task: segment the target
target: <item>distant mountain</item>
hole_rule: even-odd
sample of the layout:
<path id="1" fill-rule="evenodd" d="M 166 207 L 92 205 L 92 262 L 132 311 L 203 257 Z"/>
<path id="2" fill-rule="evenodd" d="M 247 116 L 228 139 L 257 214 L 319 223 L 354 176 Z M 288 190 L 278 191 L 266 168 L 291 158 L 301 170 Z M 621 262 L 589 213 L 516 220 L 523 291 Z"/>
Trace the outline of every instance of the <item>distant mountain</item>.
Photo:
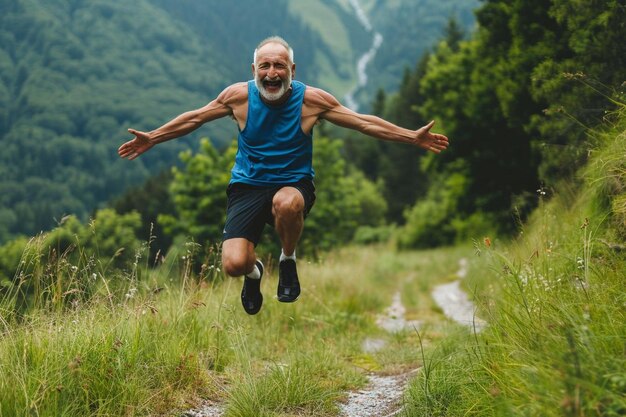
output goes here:
<path id="1" fill-rule="evenodd" d="M 383 40 L 367 70 L 368 82 L 366 87 L 358 91 L 356 98 L 360 103 L 371 104 L 378 89 L 382 88 L 389 92 L 397 91 L 406 68 L 413 70 L 420 57 L 442 38 L 443 30 L 450 18 L 454 18 L 468 34 L 472 31 L 475 21 L 473 11 L 480 6 L 481 0 L 361 0 L 362 7 L 369 18 L 373 31 L 381 34 Z M 341 0 L 346 3 L 352 3 L 354 0 Z"/>
<path id="2" fill-rule="evenodd" d="M 209 136 L 219 147 L 231 141 L 237 133 L 232 122 L 226 120 L 215 123 L 186 138 L 163 145 L 133 163 L 117 158 L 116 149 L 129 135 L 124 131 L 128 126 L 149 131 L 181 112 L 203 105 L 229 84 L 249 78 L 253 47 L 263 38 L 273 34 L 282 34 L 294 46 L 297 66 L 296 78 L 326 89 L 341 97 L 356 84 L 356 61 L 371 45 L 373 34 L 364 27 L 356 14 L 354 0 L 240 0 L 231 2 L 216 0 L 0 0 L 0 202 L 0 243 L 17 234 L 31 234 L 48 229 L 66 214 L 76 214 L 83 218 L 113 197 L 157 172 L 177 163 L 179 151 L 196 145 L 198 136 Z M 405 22 L 425 20 L 404 15 L 418 0 L 373 1 L 362 1 L 365 11 L 373 14 L 372 21 L 388 41 L 377 56 L 394 62 L 390 72 L 376 62 L 369 68 L 377 84 L 391 90 L 398 81 L 394 71 L 414 64 L 416 55 L 441 35 L 440 27 L 429 26 L 429 34 L 408 41 L 404 39 L 403 26 L 410 35 L 417 30 Z M 443 26 L 448 17 L 450 8 L 435 9 L 427 17 Z M 384 19 L 398 19 L 400 14 L 404 23 L 393 32 L 394 22 Z M 416 49 L 408 53 L 399 46 L 408 42 Z M 442 4 L 468 4 L 463 1 L 440 0 Z M 365 89 L 362 103 L 367 104 L 368 95 Z M 394 50 L 399 55 L 384 58 Z"/>

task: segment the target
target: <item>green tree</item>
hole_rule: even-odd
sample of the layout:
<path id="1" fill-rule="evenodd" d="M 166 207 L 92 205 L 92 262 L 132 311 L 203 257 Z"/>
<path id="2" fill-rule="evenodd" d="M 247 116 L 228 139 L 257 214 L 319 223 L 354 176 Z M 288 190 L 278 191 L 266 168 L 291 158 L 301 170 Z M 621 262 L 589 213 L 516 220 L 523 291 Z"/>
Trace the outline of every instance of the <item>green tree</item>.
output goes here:
<path id="1" fill-rule="evenodd" d="M 380 117 L 384 117 L 386 102 L 386 95 L 384 89 L 379 88 L 376 94 L 374 101 L 372 105 L 372 114 Z"/>
<path id="2" fill-rule="evenodd" d="M 345 153 L 356 167 L 365 173 L 368 179 L 382 183 L 382 192 L 388 206 L 387 221 L 395 223 L 404 224 L 403 213 L 415 203 L 417 198 L 423 195 L 428 185 L 428 179 L 420 169 L 420 160 L 425 152 L 411 145 L 378 141 L 357 133 L 349 132 L 346 139 Z M 425 73 L 429 55 L 427 54 L 417 63 L 414 73 L 406 67 L 400 91 L 388 100 L 385 100 L 384 92 L 380 89 L 377 99 L 373 104 L 377 114 L 401 126 L 411 129 L 415 129 L 424 125 L 425 121 L 419 111 L 418 103 L 422 103 L 424 99 L 420 89 L 420 79 Z"/>
<path id="3" fill-rule="evenodd" d="M 356 231 L 359 226 L 379 226 L 384 224 L 387 205 L 377 185 L 366 179 L 364 175 L 353 167 L 349 166 L 341 156 L 343 142 L 322 137 L 315 138 L 314 159 L 316 193 L 317 197 L 315 205 L 305 223 L 305 228 L 300 246 L 301 251 L 313 252 L 339 246 L 352 240 Z"/>
<path id="4" fill-rule="evenodd" d="M 465 38 L 465 32 L 462 27 L 453 15 L 448 21 L 444 34 L 444 39 L 446 43 L 454 52 L 458 52 L 460 42 Z"/>
<path id="5" fill-rule="evenodd" d="M 603 122 L 605 118 L 616 106 L 616 100 L 624 102 L 623 84 L 626 79 L 626 26 L 626 8 L 623 1 L 615 0 L 574 1 L 552 0 L 547 15 L 553 22 L 554 29 L 537 44 L 545 52 L 540 63 L 533 69 L 531 93 L 534 99 L 546 104 L 544 112 L 534 115 L 528 129 L 542 138 L 534 143 L 535 151 L 542 156 L 538 174 L 550 184 L 554 184 L 561 178 L 572 178 L 577 169 L 588 157 L 589 130 Z"/>
<path id="6" fill-rule="evenodd" d="M 586 146 L 580 125 L 593 126 L 611 105 L 609 98 L 615 95 L 610 86 L 617 87 L 626 76 L 623 63 L 623 53 L 616 54 L 603 42 L 624 37 L 624 8 L 613 1 L 599 1 L 590 6 L 573 7 L 571 2 L 534 0 L 523 1 L 488 0 L 477 12 L 479 28 L 471 40 L 452 47 L 448 41 L 443 41 L 428 60 L 427 70 L 419 82 L 420 95 L 426 99 L 421 103 L 414 102 L 422 116 L 434 117 L 453 142 L 449 150 L 437 158 L 430 155 L 422 161 L 423 170 L 432 178 L 459 173 L 467 176 L 462 193 L 455 189 L 445 195 L 459 199 L 454 206 L 458 213 L 441 223 L 458 236 L 489 219 L 503 231 L 514 231 L 513 203 L 523 218 L 536 200 L 533 195 L 542 180 L 555 184 L 559 179 L 570 178 L 584 160 Z M 449 183 L 437 178 L 430 187 L 447 187 Z M 442 191 L 429 190 L 426 199 L 436 198 Z M 576 68 L 585 68 L 585 75 L 576 73 Z M 414 234 L 427 233 L 411 229 Z M 461 226 L 464 218 L 468 227 Z"/>
<path id="7" fill-rule="evenodd" d="M 117 213 L 122 214 L 133 212 L 140 213 L 142 223 L 141 230 L 139 237 L 150 241 L 150 258 L 153 259 L 158 252 L 165 254 L 173 242 L 173 237 L 165 231 L 161 223 L 158 222 L 158 215 L 174 215 L 175 209 L 171 196 L 170 187 L 174 175 L 171 169 L 170 169 L 150 178 L 141 186 L 134 187 L 130 189 L 121 196 L 113 201 L 111 205 Z"/>
<path id="8" fill-rule="evenodd" d="M 226 191 L 230 178 L 230 171 L 232 167 L 236 150 L 236 143 L 220 154 L 208 139 L 202 139 L 198 153 L 194 154 L 190 151 L 183 152 L 180 156 L 183 165 L 182 169 L 174 168 L 174 177 L 170 187 L 170 191 L 175 209 L 175 214 L 163 214 L 158 216 L 158 222 L 162 224 L 165 233 L 172 236 L 181 235 L 198 243 L 211 245 L 221 242 L 222 233 L 226 211 Z"/>

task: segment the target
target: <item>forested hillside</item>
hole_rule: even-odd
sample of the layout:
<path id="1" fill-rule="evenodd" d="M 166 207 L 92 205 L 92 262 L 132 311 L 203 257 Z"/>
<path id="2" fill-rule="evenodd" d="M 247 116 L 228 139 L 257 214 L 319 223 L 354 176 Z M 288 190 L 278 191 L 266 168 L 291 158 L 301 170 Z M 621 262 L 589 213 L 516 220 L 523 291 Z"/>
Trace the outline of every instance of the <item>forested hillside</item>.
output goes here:
<path id="1" fill-rule="evenodd" d="M 362 147 L 363 138 L 355 137 L 349 141 L 347 151 L 351 158 L 373 180 L 396 185 L 385 190 L 392 219 L 408 222 L 400 241 L 407 246 L 429 246 L 465 240 L 481 234 L 514 231 L 536 204 L 539 196 L 551 195 L 558 187 L 577 181 L 574 175 L 587 158 L 589 144 L 593 142 L 592 128 L 613 119 L 617 101 L 623 102 L 626 69 L 626 6 L 618 1 L 576 2 L 565 0 L 510 1 L 488 0 L 477 12 L 478 30 L 469 37 L 454 20 L 449 23 L 444 37 L 435 49 L 420 59 L 412 70 L 405 73 L 398 93 L 390 98 L 381 91 L 377 97 L 375 111 L 403 126 L 414 128 L 435 119 L 436 126 L 451 138 L 451 148 L 440 156 L 425 156 L 412 148 L 374 142 Z"/>
<path id="2" fill-rule="evenodd" d="M 362 1 L 365 10 L 371 18 L 372 25 L 374 30 L 380 32 L 384 39 L 383 45 L 377 52 L 368 70 L 369 85 L 359 93 L 359 98 L 363 101 L 369 103 L 375 100 L 376 91 L 381 88 L 387 91 L 397 91 L 401 84 L 404 72 L 408 68 L 413 68 L 416 62 L 442 38 L 442 30 L 446 25 L 449 19 L 454 19 L 466 33 L 471 33 L 475 25 L 474 11 L 481 4 L 479 0 L 468 0 L 462 1 L 450 0 L 391 1 L 381 0 Z"/>
<path id="3" fill-rule="evenodd" d="M 623 0 L 484 0 L 476 13 L 477 29 L 469 33 L 457 17 L 448 20 L 438 42 L 403 72 L 398 90 L 378 88 L 371 111 L 403 126 L 414 128 L 436 119 L 435 130 L 450 136 L 450 147 L 440 155 L 317 125 L 313 160 L 318 196 L 297 249 L 302 294 L 297 303 L 283 304 L 276 299 L 280 248 L 266 235 L 255 250 L 266 266 L 260 286 L 265 298 L 262 311 L 252 318 L 240 307 L 243 277 L 226 277 L 221 261 L 220 244 L 229 171 L 235 150 L 230 123 L 212 133 L 212 140 L 194 137 L 158 146 L 134 162 L 118 160 L 115 152 L 127 126 L 149 129 L 182 110 L 202 103 L 250 62 L 247 36 L 231 30 L 240 24 L 265 36 L 266 22 L 293 26 L 301 55 L 314 54 L 316 67 L 297 74 L 323 83 L 326 69 L 339 65 L 328 85 L 340 92 L 347 85 L 338 74 L 353 72 L 339 54 L 366 52 L 372 35 L 355 20 L 342 29 L 354 0 L 286 1 L 264 2 L 265 9 L 247 0 L 238 2 L 234 15 L 226 2 L 158 1 L 0 0 L 0 211 L 0 328 L 0 416 L 100 416 L 208 415 L 255 417 L 261 415 L 368 416 L 367 412 L 343 413 L 343 406 L 387 375 L 408 382 L 408 389 L 384 383 L 385 393 L 401 390 L 402 403 L 384 413 L 414 417 L 451 416 L 521 417 L 626 416 L 626 251 L 626 5 Z M 85 217 L 64 216 L 57 227 L 36 236 L 6 237 L 44 227 L 52 216 L 70 211 Z M 363 0 L 364 11 L 380 6 L 401 7 L 405 0 Z M 229 39 L 209 36 L 205 21 Z M 228 16 L 214 17 L 199 5 L 203 3 Z M 234 63 L 237 48 L 246 49 L 240 64 Z M 319 31 L 324 20 L 332 34 Z M 110 205 L 90 213 L 100 203 Z"/>
<path id="4" fill-rule="evenodd" d="M 19 232 L 31 234 L 49 228 L 65 214 L 76 214 L 82 217 L 113 196 L 174 163 L 180 150 L 193 141 L 193 137 L 155 152 L 134 164 L 124 164 L 114 152 L 126 135 L 125 128 L 151 129 L 184 110 L 202 105 L 227 85 L 246 76 L 254 41 L 272 32 L 265 27 L 248 25 L 234 10 L 222 11 L 205 22 L 211 33 L 201 33 L 186 19 L 190 16 L 202 17 L 188 5 L 172 1 L 120 1 L 58 1 L 11 1 L 3 3 L 0 15 L 1 41 L 0 55 L 1 105 L 0 132 L 2 144 L 0 193 L 2 200 L 0 219 L 0 240 Z M 312 49 L 316 43 L 315 36 L 287 13 L 269 13 L 252 1 L 237 3 L 239 8 L 250 11 L 251 15 L 291 34 L 303 49 Z M 199 134 L 209 134 L 221 143 L 228 142 L 233 134 L 230 123 L 225 122 Z M 227 24 L 219 17 L 225 14 L 233 16 L 245 38 L 237 36 L 239 43 L 223 41 L 233 37 Z M 171 9 L 192 14 L 179 17 Z M 212 2 L 219 9 L 230 3 Z M 301 75 L 308 76 L 304 67 Z"/>
<path id="5" fill-rule="evenodd" d="M 152 129 L 181 112 L 202 105 L 229 84 L 249 77 L 252 48 L 264 37 L 279 33 L 289 40 L 296 50 L 297 78 L 323 87 L 340 97 L 355 84 L 357 57 L 369 48 L 372 36 L 358 21 L 354 8 L 346 1 L 298 1 L 276 0 L 261 2 L 242 0 L 236 2 L 187 0 L 89 1 L 61 0 L 0 0 L 0 221 L 0 243 L 17 234 L 30 235 L 50 228 L 66 214 L 75 214 L 86 221 L 89 214 L 115 196 L 176 163 L 180 149 L 197 148 L 198 137 L 209 136 L 220 150 L 234 138 L 235 130 L 229 121 L 218 122 L 184 139 L 162 147 L 130 165 L 119 160 L 114 151 L 127 136 L 125 128 Z M 437 36 L 437 25 L 429 27 L 430 36 L 415 40 L 416 49 L 423 50 Z M 401 50 L 393 59 L 395 66 L 412 65 L 414 55 Z M 430 19 L 445 19 L 449 12 L 448 6 L 430 10 Z M 380 1 L 375 10 L 380 11 L 386 7 Z M 391 2 L 392 7 L 411 1 Z"/>

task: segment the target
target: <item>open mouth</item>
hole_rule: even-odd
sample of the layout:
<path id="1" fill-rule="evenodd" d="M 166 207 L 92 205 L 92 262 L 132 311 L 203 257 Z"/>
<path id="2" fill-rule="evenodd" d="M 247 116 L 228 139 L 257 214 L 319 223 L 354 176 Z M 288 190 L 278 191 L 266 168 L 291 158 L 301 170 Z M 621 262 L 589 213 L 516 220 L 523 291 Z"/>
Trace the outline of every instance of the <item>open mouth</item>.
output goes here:
<path id="1" fill-rule="evenodd" d="M 282 84 L 282 80 L 278 79 L 279 80 L 269 80 L 265 79 L 263 82 L 264 87 L 268 89 L 277 89 L 281 88 Z"/>

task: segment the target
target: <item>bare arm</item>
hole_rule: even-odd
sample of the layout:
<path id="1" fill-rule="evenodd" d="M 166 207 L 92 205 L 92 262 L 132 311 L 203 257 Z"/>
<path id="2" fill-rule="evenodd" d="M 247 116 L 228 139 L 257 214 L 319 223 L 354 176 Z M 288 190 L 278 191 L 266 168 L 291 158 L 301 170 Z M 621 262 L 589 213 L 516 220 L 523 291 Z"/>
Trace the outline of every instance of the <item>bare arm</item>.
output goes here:
<path id="1" fill-rule="evenodd" d="M 147 151 L 157 144 L 189 134 L 201 126 L 205 123 L 233 114 L 233 108 L 248 97 L 242 95 L 243 90 L 240 84 L 234 84 L 227 88 L 215 99 L 203 107 L 183 113 L 160 127 L 150 132 L 143 132 L 128 128 L 128 132 L 134 135 L 134 138 L 120 146 L 117 153 L 123 158 L 134 159 Z"/>
<path id="2" fill-rule="evenodd" d="M 434 125 L 434 121 L 416 130 L 405 129 L 376 116 L 357 113 L 344 106 L 332 95 L 320 89 L 307 87 L 307 94 L 305 98 L 305 110 L 302 117 L 317 115 L 318 119 L 325 119 L 337 125 L 355 130 L 367 135 L 383 140 L 412 144 L 432 152 L 439 153 L 448 147 L 448 138 L 443 135 L 429 132 Z"/>

